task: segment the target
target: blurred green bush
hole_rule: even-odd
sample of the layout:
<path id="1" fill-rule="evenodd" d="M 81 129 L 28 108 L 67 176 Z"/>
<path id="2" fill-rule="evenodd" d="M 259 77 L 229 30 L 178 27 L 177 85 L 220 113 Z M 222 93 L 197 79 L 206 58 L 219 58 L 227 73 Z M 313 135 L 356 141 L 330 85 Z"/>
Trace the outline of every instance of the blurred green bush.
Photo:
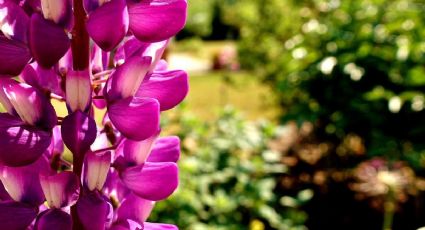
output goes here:
<path id="1" fill-rule="evenodd" d="M 227 9 L 242 17 L 238 20 L 241 32 L 240 57 L 242 67 L 253 69 L 268 83 L 274 87 L 282 108 L 282 121 L 292 120 L 313 122 L 316 128 L 315 133 L 318 138 L 338 144 L 348 135 L 353 133 L 365 140 L 368 156 L 383 155 L 390 158 L 407 160 L 417 168 L 425 165 L 425 147 L 423 139 L 425 128 L 424 92 L 425 88 L 425 13 L 425 2 L 413 0 L 343 0 L 286 0 L 243 0 L 235 2 L 235 7 Z"/>
<path id="2" fill-rule="evenodd" d="M 172 133 L 178 133 L 182 141 L 183 155 L 179 161 L 180 173 L 180 187 L 171 198 L 157 203 L 149 220 L 174 223 L 182 229 L 193 229 L 197 230 L 208 229 L 251 229 L 255 230 L 270 229 L 305 229 L 302 225 L 306 219 L 306 214 L 298 209 L 298 205 L 300 205 L 311 197 L 301 192 L 298 197 L 285 197 L 284 200 L 290 200 L 291 206 L 284 202 L 286 207 L 279 203 L 281 197 L 275 192 L 282 174 L 286 171 L 286 167 L 281 163 L 280 154 L 267 149 L 267 144 L 275 132 L 274 126 L 268 123 L 253 124 L 244 120 L 232 109 L 226 109 L 214 123 L 206 123 L 186 113 L 166 118 L 167 127 L 174 127 Z"/>
<path id="3" fill-rule="evenodd" d="M 188 16 L 185 28 L 177 35 L 177 39 L 190 38 L 196 37 L 197 38 L 202 38 L 208 40 L 217 40 L 234 39 L 239 36 L 239 26 L 235 23 L 240 14 L 233 14 L 240 11 L 233 12 L 228 10 L 229 8 L 233 8 L 235 4 L 239 2 L 239 0 L 188 0 Z"/>

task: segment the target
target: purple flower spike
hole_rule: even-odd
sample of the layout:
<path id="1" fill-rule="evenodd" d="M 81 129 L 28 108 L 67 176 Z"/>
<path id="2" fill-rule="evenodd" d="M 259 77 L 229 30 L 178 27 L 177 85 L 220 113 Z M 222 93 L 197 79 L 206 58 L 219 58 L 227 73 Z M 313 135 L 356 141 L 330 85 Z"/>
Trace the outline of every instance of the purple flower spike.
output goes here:
<path id="1" fill-rule="evenodd" d="M 172 194 L 178 185 L 178 169 L 176 164 L 172 162 L 146 162 L 145 164 L 128 168 L 123 171 L 120 176 L 124 184 L 137 195 L 144 199 L 156 201 L 165 199 Z"/>
<path id="2" fill-rule="evenodd" d="M 72 228 L 72 221 L 71 216 L 67 213 L 59 209 L 51 209 L 45 211 L 39 215 L 36 221 L 35 225 L 35 229 L 38 230 L 71 230 Z"/>
<path id="3" fill-rule="evenodd" d="M 146 222 L 143 224 L 144 226 L 143 230 L 178 230 L 178 228 L 174 225 L 166 224 L 156 223 L 152 223 Z"/>
<path id="4" fill-rule="evenodd" d="M 43 203 L 45 199 L 40 183 L 39 178 L 39 174 L 47 175 L 50 171 L 50 165 L 45 157 L 40 157 L 39 160 L 29 165 L 21 167 L 16 167 L 0 166 L 0 178 L 6 190 L 11 197 L 16 201 L 25 203 L 33 205 L 35 207 Z"/>
<path id="5" fill-rule="evenodd" d="M 0 113 L 0 163 L 9 166 L 17 167 L 29 164 L 37 160 L 49 146 L 51 142 L 51 133 L 37 128 L 25 125 L 22 121 L 15 117 L 4 113 Z"/>
<path id="6" fill-rule="evenodd" d="M 147 81 L 144 81 L 141 86 L 137 91 L 136 96 L 141 97 L 149 97 L 154 98 L 158 100 L 160 104 L 160 110 L 163 111 L 168 110 L 174 107 L 180 103 L 186 96 L 189 90 L 188 77 L 186 72 L 181 70 L 174 70 L 176 71 L 160 72 L 154 72 Z"/>
<path id="7" fill-rule="evenodd" d="M 107 198 L 103 197 L 97 193 L 91 193 L 82 196 L 77 203 L 77 211 L 81 221 L 85 229 L 96 230 L 104 230 L 108 223 L 112 218 L 112 213 L 113 209 L 111 203 L 107 202 Z"/>
<path id="8" fill-rule="evenodd" d="M 57 24 L 64 26 L 67 26 L 70 22 L 72 18 L 72 0 L 41 0 L 41 4 L 42 12 L 43 14 L 45 19 L 47 19 L 51 20 Z"/>
<path id="9" fill-rule="evenodd" d="M 155 202 L 141 198 L 133 194 L 129 194 L 123 201 L 117 211 L 118 220 L 123 220 L 130 219 L 140 223 L 143 223 L 147 219 L 151 212 L 154 206 Z"/>
<path id="10" fill-rule="evenodd" d="M 37 13 L 34 13 L 31 18 L 30 24 L 29 35 L 29 39 L 30 49 L 33 56 L 38 63 L 45 68 L 49 68 L 56 64 L 65 54 L 70 46 L 70 40 L 65 32 L 63 28 L 51 21 L 44 19 L 43 16 Z"/>
<path id="11" fill-rule="evenodd" d="M 110 51 L 118 45 L 127 33 L 129 25 L 129 20 L 126 2 L 126 0 L 113 0 L 106 3 L 89 14 L 87 22 L 87 29 L 90 36 L 99 47 L 106 51 Z"/>
<path id="12" fill-rule="evenodd" d="M 50 208 L 56 208 L 58 209 L 66 206 L 71 205 L 77 201 L 79 194 L 80 189 L 79 184 L 79 180 L 77 176 L 73 173 L 68 171 L 65 171 L 58 174 L 51 176 L 46 176 L 40 175 L 40 182 L 45 196 L 47 201 Z"/>
<path id="13" fill-rule="evenodd" d="M 66 146 L 70 149 L 72 153 L 80 156 L 85 153 L 90 149 L 90 145 L 95 141 L 97 132 L 96 125 L 95 121 L 91 117 L 81 111 L 77 111 L 65 117 L 62 123 L 61 130 L 62 138 Z"/>
<path id="14" fill-rule="evenodd" d="M 157 230 L 178 229 L 172 225 L 145 222 L 150 214 L 155 202 L 166 198 L 174 192 L 179 183 L 177 161 L 180 156 L 180 140 L 176 137 L 158 138 L 160 131 L 160 112 L 173 108 L 184 99 L 188 91 L 188 76 L 183 70 L 168 71 L 166 62 L 161 58 L 172 36 L 182 29 L 186 20 L 188 0 L 0 0 L 0 104 L 5 113 L 0 113 L 0 229 L 11 230 L 31 229 L 38 230 L 70 230 L 74 228 L 100 230 Z M 58 117 L 52 103 L 59 106 L 65 103 L 68 114 Z M 98 132 L 94 116 L 99 112 L 105 113 Z M 63 155 L 65 146 L 72 152 L 73 162 L 68 162 L 68 155 Z M 100 111 L 94 107 L 107 110 Z"/>
<path id="15" fill-rule="evenodd" d="M 174 136 L 169 136 L 171 137 L 163 137 L 158 139 L 155 143 L 154 147 L 151 152 L 151 153 L 148 158 L 147 161 L 152 162 L 177 162 L 180 156 L 180 140 L 178 137 Z"/>
<path id="16" fill-rule="evenodd" d="M 15 76 L 19 74 L 30 60 L 31 56 L 30 52 L 28 48 L 24 43 L 6 38 L 4 35 L 0 34 L 0 74 Z"/>
<path id="17" fill-rule="evenodd" d="M 86 154 L 85 169 L 85 173 L 84 177 L 85 179 L 85 183 L 89 190 L 92 191 L 96 189 L 100 191 L 105 183 L 107 177 L 111 162 L 111 151 L 107 151 L 109 152 L 97 153 L 90 152 Z"/>
<path id="18" fill-rule="evenodd" d="M 146 139 L 150 137 L 158 131 L 159 125 L 159 105 L 158 101 L 154 99 L 148 98 L 129 97 L 125 99 L 120 100 L 108 106 L 108 114 L 110 119 L 116 128 L 126 137 L 133 140 L 140 141 Z"/>
<path id="19" fill-rule="evenodd" d="M 26 229 L 33 221 L 36 217 L 38 212 L 36 208 L 30 205 L 18 202 L 8 201 L 0 202 L 0 221 L 2 229 L 11 230 L 19 230 Z"/>
<path id="20" fill-rule="evenodd" d="M 142 82 L 145 76 L 148 71 L 152 61 L 151 57 L 132 57 L 127 59 L 125 63 L 117 68 L 117 70 L 113 73 L 111 83 L 110 90 L 107 91 L 108 100 L 112 100 L 120 98 L 126 98 L 134 95 L 138 89 Z"/>
<path id="21" fill-rule="evenodd" d="M 70 70 L 67 75 L 66 80 L 66 100 L 72 112 L 78 110 L 83 111 L 87 110 L 89 104 L 90 106 L 92 89 L 91 90 L 90 74 L 88 70 L 78 71 Z"/>
<path id="22" fill-rule="evenodd" d="M 144 42 L 156 42 L 170 38 L 179 32 L 185 25 L 187 13 L 187 4 L 186 0 L 142 0 L 137 3 L 129 4 L 130 28 L 135 37 Z"/>

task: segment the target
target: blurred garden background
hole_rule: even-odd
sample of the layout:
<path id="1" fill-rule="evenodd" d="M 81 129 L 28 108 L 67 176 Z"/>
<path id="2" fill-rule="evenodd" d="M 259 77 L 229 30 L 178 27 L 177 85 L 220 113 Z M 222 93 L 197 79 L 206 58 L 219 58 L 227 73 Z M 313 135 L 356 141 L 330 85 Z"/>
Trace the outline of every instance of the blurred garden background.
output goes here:
<path id="1" fill-rule="evenodd" d="M 190 92 L 184 104 L 172 111 L 163 114 L 167 134 L 181 136 L 183 153 L 179 164 L 181 183 L 178 190 L 170 199 L 158 202 L 149 221 L 175 223 L 182 229 L 196 230 L 219 229 L 249 229 L 253 230 L 274 229 L 331 229 L 412 230 L 425 226 L 425 30 L 425 2 L 421 0 L 188 0 L 189 10 L 187 26 L 173 41 L 166 54 L 171 69 L 186 69 L 190 74 Z"/>

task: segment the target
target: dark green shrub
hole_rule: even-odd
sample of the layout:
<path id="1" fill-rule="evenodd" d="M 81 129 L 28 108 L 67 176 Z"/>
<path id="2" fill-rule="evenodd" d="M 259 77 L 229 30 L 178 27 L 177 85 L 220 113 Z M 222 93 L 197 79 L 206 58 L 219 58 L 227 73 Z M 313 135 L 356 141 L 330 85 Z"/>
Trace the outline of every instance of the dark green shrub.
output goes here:
<path id="1" fill-rule="evenodd" d="M 346 135 L 353 133 L 361 136 L 365 141 L 368 155 L 383 155 L 396 159 L 408 159 L 415 167 L 424 165 L 423 157 L 424 149 L 423 134 L 425 130 L 424 92 L 425 88 L 425 44 L 423 39 L 425 34 L 425 22 L 424 5 L 421 1 L 409 0 L 384 1 L 380 0 L 354 0 L 340 1 L 336 0 L 282 1 L 275 0 L 253 1 L 256 17 L 242 27 L 240 53 L 242 66 L 256 70 L 274 88 L 282 107 L 282 120 L 312 121 L 316 127 L 316 135 L 321 139 L 339 143 Z"/>

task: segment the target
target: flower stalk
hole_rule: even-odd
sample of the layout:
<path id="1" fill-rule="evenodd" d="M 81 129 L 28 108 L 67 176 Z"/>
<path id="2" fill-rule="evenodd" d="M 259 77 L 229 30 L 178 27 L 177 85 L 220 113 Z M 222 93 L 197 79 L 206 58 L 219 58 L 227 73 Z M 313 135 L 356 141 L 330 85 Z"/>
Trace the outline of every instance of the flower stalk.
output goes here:
<path id="1" fill-rule="evenodd" d="M 393 219 L 395 213 L 395 209 L 397 201 L 396 202 L 395 195 L 393 189 L 389 188 L 389 189 L 384 202 L 384 211 L 383 226 L 382 230 L 390 230 L 392 229 Z"/>
<path id="2" fill-rule="evenodd" d="M 74 26 L 72 32 L 71 46 L 73 61 L 73 66 L 74 70 L 84 70 L 88 68 L 89 64 L 89 36 L 86 27 L 86 22 L 87 16 L 83 6 L 83 0 L 73 0 L 74 8 Z"/>

